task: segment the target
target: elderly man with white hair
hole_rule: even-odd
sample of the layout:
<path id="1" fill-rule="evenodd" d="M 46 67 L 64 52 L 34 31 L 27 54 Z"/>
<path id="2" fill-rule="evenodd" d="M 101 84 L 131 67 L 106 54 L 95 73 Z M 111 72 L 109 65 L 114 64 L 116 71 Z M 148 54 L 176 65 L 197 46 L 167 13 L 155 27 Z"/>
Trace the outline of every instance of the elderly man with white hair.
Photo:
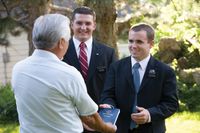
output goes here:
<path id="1" fill-rule="evenodd" d="M 107 123 L 104 123 L 97 112 L 98 107 L 92 99 L 88 95 L 84 81 L 80 73 L 73 67 L 61 61 L 68 48 L 68 41 L 70 37 L 69 19 L 65 16 L 58 14 L 47 14 L 36 19 L 33 29 L 32 36 L 32 40 L 35 48 L 36 48 L 31 56 L 19 62 L 14 66 L 12 76 L 12 86 L 15 96 L 20 125 L 20 132 L 23 133 L 81 133 L 83 130 L 82 122 L 86 124 L 91 128 L 98 131 L 108 133 L 114 133 L 117 127 Z"/>

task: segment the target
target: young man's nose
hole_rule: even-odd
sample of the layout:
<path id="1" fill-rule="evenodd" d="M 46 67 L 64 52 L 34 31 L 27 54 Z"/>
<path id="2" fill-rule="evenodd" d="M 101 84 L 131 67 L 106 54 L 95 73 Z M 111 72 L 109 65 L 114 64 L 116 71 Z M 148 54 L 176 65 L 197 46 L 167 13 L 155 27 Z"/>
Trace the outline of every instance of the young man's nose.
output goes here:
<path id="1" fill-rule="evenodd" d="M 86 25 L 84 23 L 82 26 L 81 24 L 81 29 L 86 29 Z"/>

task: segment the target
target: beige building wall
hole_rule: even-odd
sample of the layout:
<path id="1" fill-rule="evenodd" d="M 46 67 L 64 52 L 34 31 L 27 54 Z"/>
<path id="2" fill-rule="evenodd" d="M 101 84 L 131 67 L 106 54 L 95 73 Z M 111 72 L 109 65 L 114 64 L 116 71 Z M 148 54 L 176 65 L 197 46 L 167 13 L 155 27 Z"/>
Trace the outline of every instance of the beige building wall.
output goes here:
<path id="1" fill-rule="evenodd" d="M 3 84 L 9 83 L 11 79 L 12 69 L 15 63 L 27 57 L 28 55 L 28 45 L 27 34 L 24 32 L 22 32 L 19 37 L 18 35 L 17 37 L 9 35 L 8 38 L 10 44 L 7 48 L 8 56 L 8 60 L 7 64 L 5 61 L 7 60 L 2 58 L 6 56 L 4 56 L 6 52 L 6 48 L 4 46 L 0 46 L 0 85 Z"/>

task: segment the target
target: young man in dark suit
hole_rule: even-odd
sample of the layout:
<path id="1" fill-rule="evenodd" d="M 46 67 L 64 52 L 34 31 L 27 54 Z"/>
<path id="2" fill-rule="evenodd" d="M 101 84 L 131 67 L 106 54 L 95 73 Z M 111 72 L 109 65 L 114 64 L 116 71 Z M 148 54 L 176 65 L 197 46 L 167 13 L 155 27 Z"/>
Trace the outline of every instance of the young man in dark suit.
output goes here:
<path id="1" fill-rule="evenodd" d="M 111 106 L 111 105 L 121 110 L 117 123 L 117 133 L 164 133 L 166 130 L 165 123 L 165 119 L 175 113 L 178 107 L 177 89 L 176 82 L 176 77 L 174 71 L 167 65 L 157 60 L 149 54 L 154 42 L 154 29 L 150 25 L 144 24 L 138 24 L 130 28 L 128 37 L 129 41 L 129 49 L 131 56 L 127 57 L 116 62 L 111 65 L 106 78 L 104 88 L 102 95 L 102 103 L 104 103 L 99 106 L 106 108 Z M 139 66 L 136 69 L 135 66 Z"/>
<path id="2" fill-rule="evenodd" d="M 93 32 L 96 28 L 96 15 L 94 11 L 88 7 L 83 6 L 75 9 L 72 15 L 71 28 L 73 32 L 73 36 L 69 41 L 69 47 L 67 52 L 64 57 L 63 61 L 75 67 L 79 71 L 80 71 L 85 81 L 87 88 L 88 93 L 93 100 L 98 104 L 99 104 L 100 97 L 103 87 L 106 72 L 111 63 L 113 63 L 116 59 L 115 53 L 114 49 L 107 46 L 106 45 L 96 41 L 92 36 Z"/>

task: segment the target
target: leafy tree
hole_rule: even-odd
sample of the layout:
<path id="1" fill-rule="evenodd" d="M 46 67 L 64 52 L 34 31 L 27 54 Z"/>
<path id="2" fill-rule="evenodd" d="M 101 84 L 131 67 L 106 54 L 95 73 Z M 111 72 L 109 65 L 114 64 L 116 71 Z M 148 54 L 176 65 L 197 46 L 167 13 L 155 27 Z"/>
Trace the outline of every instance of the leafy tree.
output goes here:
<path id="1" fill-rule="evenodd" d="M 42 14 L 45 14 L 49 12 L 49 5 L 51 2 L 51 0 L 5 0 L 1 0 L 2 5 L 0 7 L 2 10 L 0 13 L 3 14 L 4 18 L 1 18 L 0 27 L 1 27 L 0 34 L 1 36 L 7 32 L 12 31 L 17 27 L 20 26 L 24 28 L 27 32 L 28 33 L 29 49 L 29 54 L 31 54 L 33 50 L 32 39 L 32 30 L 33 24 L 35 19 Z M 3 24 L 6 23 L 6 26 Z M 6 12 L 7 14 L 4 13 Z M 7 22 L 4 22 L 5 21 Z"/>
<path id="2" fill-rule="evenodd" d="M 4 8 L 4 11 L 7 11 L 7 15 L 5 17 L 6 19 L 9 18 L 6 23 L 8 24 L 12 22 L 14 22 L 14 24 L 18 24 L 18 26 L 22 26 L 27 32 L 28 33 L 29 49 L 29 55 L 33 52 L 32 35 L 32 30 L 33 24 L 35 19 L 42 14 L 50 13 L 51 8 L 53 12 L 58 10 L 62 10 L 63 6 L 62 8 L 53 6 L 51 5 L 52 1 L 50 0 L 14 0 L 16 1 L 10 0 L 1 0 L 4 4 L 4 6 L 0 6 L 0 9 Z M 96 0 L 92 0 L 94 1 L 86 0 L 84 1 L 80 0 L 76 0 L 82 4 L 83 4 L 93 8 L 96 11 L 97 15 L 97 29 L 94 36 L 96 36 L 98 40 L 104 42 L 117 49 L 116 43 L 115 26 L 116 13 L 114 4 L 114 0 L 100 0 L 102 1 Z M 3 30 L 7 29 L 7 31 L 9 31 L 15 27 L 17 26 L 15 25 L 12 26 L 8 25 L 8 29 L 3 26 L 3 22 L 1 19 L 0 28 L 0 34 L 2 34 Z M 63 10 L 67 12 L 69 10 Z M 69 11 L 67 14 L 71 13 Z M 1 27 L 2 25 L 2 29 L 1 31 Z"/>

